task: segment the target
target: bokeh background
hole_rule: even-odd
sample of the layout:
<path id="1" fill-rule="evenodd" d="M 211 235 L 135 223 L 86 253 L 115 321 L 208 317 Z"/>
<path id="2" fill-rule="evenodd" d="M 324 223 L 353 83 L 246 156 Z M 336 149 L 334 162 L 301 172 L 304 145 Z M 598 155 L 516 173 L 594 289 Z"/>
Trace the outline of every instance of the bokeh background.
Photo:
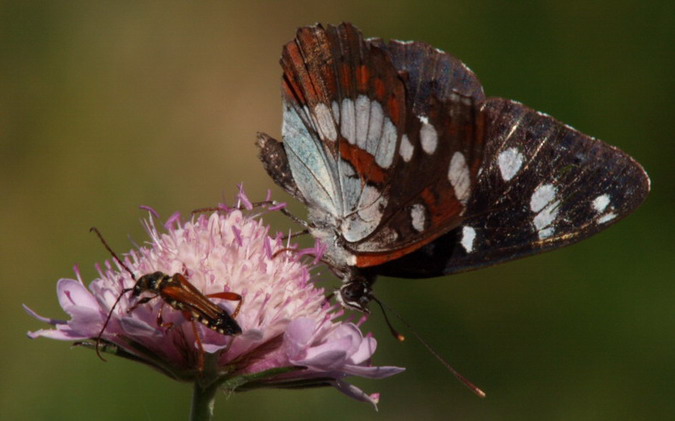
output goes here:
<path id="1" fill-rule="evenodd" d="M 407 366 L 406 373 L 381 381 L 355 380 L 366 391 L 383 393 L 378 412 L 331 389 L 296 391 L 259 391 L 217 399 L 216 419 L 411 419 L 542 420 L 673 419 L 675 412 L 674 158 L 675 154 L 674 96 L 675 4 L 671 1 L 548 1 L 507 2 L 483 0 L 442 1 L 344 1 L 328 3 L 317 1 L 184 2 L 67 2 L 33 1 L 0 2 L 0 292 L 0 419 L 129 419 L 150 420 L 186 418 L 189 405 L 191 385 L 174 383 L 151 370 L 123 361 L 100 362 L 92 352 L 62 342 L 26 339 L 26 331 L 45 327 L 22 312 L 22 302 L 50 317 L 65 317 L 56 300 L 55 283 L 79 263 L 87 280 L 94 277 L 93 263 L 109 257 L 87 228 L 96 224 L 118 252 L 145 238 L 138 205 L 151 205 L 164 216 L 231 199 L 241 181 L 252 198 L 261 198 L 270 187 L 281 201 L 290 198 L 272 185 L 258 161 L 254 141 L 256 131 L 280 134 L 279 48 L 294 36 L 295 28 L 315 22 L 353 21 L 368 36 L 421 40 L 458 55 L 479 75 L 489 95 L 514 98 L 623 149 L 641 161 L 653 179 L 652 195 L 637 213 L 606 232 L 573 247 L 484 270 L 435 280 L 380 279 L 378 296 L 399 311 L 442 355 L 489 394 L 483 401 L 470 394 L 414 339 L 400 345 L 390 338 L 379 314 L 364 326 L 378 335 L 381 345 L 375 363 Z M 279 217 L 268 221 L 282 231 L 292 225 Z"/>

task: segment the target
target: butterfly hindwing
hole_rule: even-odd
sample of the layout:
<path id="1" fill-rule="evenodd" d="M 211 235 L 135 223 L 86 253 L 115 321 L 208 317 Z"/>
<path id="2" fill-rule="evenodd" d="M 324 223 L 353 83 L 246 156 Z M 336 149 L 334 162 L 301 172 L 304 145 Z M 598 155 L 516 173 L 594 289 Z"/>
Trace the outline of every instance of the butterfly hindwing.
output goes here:
<path id="1" fill-rule="evenodd" d="M 517 102 L 498 98 L 489 98 L 482 108 L 487 120 L 487 144 L 482 169 L 465 218 L 461 226 L 430 244 L 411 254 L 377 268 L 378 273 L 404 277 L 433 277 L 472 269 L 518 258 L 574 243 L 590 236 L 616 222 L 636 209 L 645 199 L 650 187 L 647 175 L 637 162 L 619 149 L 579 132 L 549 116 L 531 109 Z"/>
<path id="2" fill-rule="evenodd" d="M 410 150 L 402 149 L 399 158 L 402 162 L 397 170 L 400 176 L 394 179 L 384 193 L 389 199 L 386 216 L 374 235 L 355 246 L 347 245 L 358 255 L 357 266 L 366 267 L 396 258 L 422 246 L 459 225 L 466 208 L 481 163 L 484 132 L 484 125 L 471 98 L 455 95 L 452 101 L 434 104 L 428 110 L 430 115 L 419 117 L 416 125 L 410 124 L 402 141 Z"/>
<path id="3" fill-rule="evenodd" d="M 473 103 L 481 103 L 485 98 L 483 88 L 477 76 L 462 61 L 447 53 L 422 42 L 410 41 L 406 42 L 394 40 L 386 42 L 379 39 L 370 39 L 369 41 L 388 53 L 395 67 L 407 80 L 407 92 L 411 100 L 411 106 L 416 113 L 425 113 L 424 106 L 432 96 L 441 101 L 446 101 L 456 94 L 473 99 Z"/>

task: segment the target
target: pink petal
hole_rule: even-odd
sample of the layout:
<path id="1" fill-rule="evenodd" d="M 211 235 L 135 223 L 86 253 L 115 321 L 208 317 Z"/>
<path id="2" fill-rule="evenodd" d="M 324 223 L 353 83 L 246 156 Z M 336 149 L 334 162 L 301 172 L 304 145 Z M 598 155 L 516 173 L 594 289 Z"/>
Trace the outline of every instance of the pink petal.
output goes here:
<path id="1" fill-rule="evenodd" d="M 335 380 L 334 385 L 338 390 L 350 397 L 356 399 L 360 401 L 371 403 L 377 411 L 377 404 L 379 400 L 380 395 L 376 393 L 376 394 L 369 395 L 364 392 L 356 386 L 340 380 Z"/>
<path id="2" fill-rule="evenodd" d="M 345 367 L 344 372 L 348 374 L 353 375 L 375 379 L 379 379 L 388 377 L 405 371 L 405 368 L 392 366 L 371 366 L 367 367 L 354 365 Z"/>
<path id="3" fill-rule="evenodd" d="M 124 316 L 120 320 L 120 324 L 122 328 L 123 332 L 131 336 L 138 337 L 148 337 L 162 333 L 159 329 L 152 326 L 143 320 L 133 317 Z"/>
<path id="4" fill-rule="evenodd" d="M 32 339 L 35 339 L 39 337 L 43 337 L 51 339 L 60 340 L 69 340 L 67 341 L 88 339 L 91 337 L 88 335 L 83 335 L 79 334 L 75 331 L 66 326 L 55 329 L 46 329 L 40 330 L 33 332 L 28 332 L 28 336 Z"/>
<path id="5" fill-rule="evenodd" d="M 287 344 L 289 356 L 296 356 L 301 353 L 304 353 L 314 335 L 316 324 L 315 320 L 307 318 L 299 318 L 290 322 L 287 327 L 285 332 L 284 339 Z"/>
<path id="6" fill-rule="evenodd" d="M 57 282 L 57 296 L 61 306 L 65 312 L 71 315 L 74 313 L 79 312 L 81 308 L 86 308 L 98 311 L 100 311 L 100 307 L 96 299 L 83 284 L 75 280 L 62 278 Z"/>
<path id="7" fill-rule="evenodd" d="M 65 320 L 53 319 L 44 317 L 39 315 L 34 311 L 27 306 L 28 305 L 23 304 L 22 306 L 27 313 L 33 317 L 43 322 L 50 323 L 48 324 L 54 325 L 65 324 L 66 322 Z"/>
<path id="8" fill-rule="evenodd" d="M 245 193 L 243 189 L 243 185 L 239 184 L 239 190 L 238 197 L 242 204 L 245 209 L 250 210 L 254 207 L 253 206 L 247 195 Z"/>
<path id="9" fill-rule="evenodd" d="M 377 348 L 377 342 L 375 338 L 371 337 L 367 337 L 362 340 L 359 346 L 357 351 L 351 355 L 351 361 L 355 364 L 360 364 L 370 359 L 375 352 Z"/>
<path id="10" fill-rule="evenodd" d="M 147 211 L 151 214 L 152 214 L 153 217 L 158 218 L 160 217 L 159 213 L 153 208 L 149 206 L 145 205 L 140 205 L 139 208 Z"/>
<path id="11" fill-rule="evenodd" d="M 306 366 L 325 371 L 339 371 L 344 367 L 347 355 L 344 351 L 332 350 L 314 356 L 311 358 L 296 360 L 290 358 L 290 362 L 296 365 Z"/>
<path id="12" fill-rule="evenodd" d="M 172 227 L 175 223 L 177 227 L 178 226 L 180 225 L 181 216 L 180 212 L 177 211 L 172 214 L 167 220 L 164 224 L 164 226 L 167 230 L 171 230 Z"/>

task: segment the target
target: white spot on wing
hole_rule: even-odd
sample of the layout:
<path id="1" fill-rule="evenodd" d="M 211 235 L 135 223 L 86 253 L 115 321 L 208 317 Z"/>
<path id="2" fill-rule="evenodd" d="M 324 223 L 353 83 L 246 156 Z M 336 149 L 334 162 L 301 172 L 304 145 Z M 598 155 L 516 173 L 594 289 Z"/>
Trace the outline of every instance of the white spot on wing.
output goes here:
<path id="1" fill-rule="evenodd" d="M 464 248 L 467 253 L 471 253 L 473 251 L 474 243 L 476 237 L 476 233 L 475 229 L 469 226 L 464 226 L 462 230 L 462 235 L 461 244 Z"/>
<path id="2" fill-rule="evenodd" d="M 538 186 L 532 194 L 530 202 L 530 208 L 533 212 L 537 213 L 534 217 L 532 222 L 538 233 L 539 238 L 543 240 L 552 236 L 555 232 L 555 228 L 554 223 L 559 211 L 560 200 L 556 200 L 557 190 L 555 186 L 549 183 Z"/>
<path id="3" fill-rule="evenodd" d="M 598 218 L 597 222 L 601 224 L 607 223 L 608 222 L 616 218 L 617 216 L 618 215 L 613 212 L 609 212 Z"/>
<path id="4" fill-rule="evenodd" d="M 331 111 L 326 104 L 322 103 L 318 103 L 314 108 L 314 114 L 318 128 L 322 138 L 334 141 L 337 139 L 337 132 Z"/>
<path id="5" fill-rule="evenodd" d="M 384 113 L 382 107 L 378 101 L 372 100 L 370 103 L 370 113 L 368 131 L 366 145 L 365 149 L 372 155 L 375 155 L 381 138 L 384 121 Z"/>
<path id="6" fill-rule="evenodd" d="M 347 98 L 342 100 L 341 105 L 340 117 L 341 117 L 340 123 L 342 136 L 351 144 L 355 144 L 356 140 L 356 124 L 355 107 L 354 103 L 351 99 Z"/>
<path id="7" fill-rule="evenodd" d="M 359 95 L 356 100 L 355 106 L 356 122 L 356 144 L 365 151 L 368 132 L 370 108 L 370 101 L 368 97 L 364 95 Z"/>
<path id="8" fill-rule="evenodd" d="M 524 157 L 522 153 L 519 152 L 517 148 L 512 147 L 505 150 L 500 153 L 497 160 L 501 175 L 504 181 L 509 181 L 518 173 L 524 161 Z"/>
<path id="9" fill-rule="evenodd" d="M 471 183 L 469 170 L 464 155 L 460 152 L 455 152 L 451 159 L 448 172 L 448 178 L 455 191 L 455 195 L 462 204 L 466 205 L 470 194 Z"/>
<path id="10" fill-rule="evenodd" d="M 416 204 L 412 206 L 410 213 L 412 225 L 415 230 L 419 232 L 423 231 L 425 227 L 426 217 L 426 210 L 423 204 Z"/>
<path id="11" fill-rule="evenodd" d="M 411 159 L 413 154 L 414 148 L 412 144 L 410 142 L 408 136 L 404 134 L 401 141 L 399 153 L 405 162 L 409 162 Z"/>
<path id="12" fill-rule="evenodd" d="M 381 167 L 385 169 L 389 168 L 393 162 L 394 154 L 395 156 L 397 137 L 397 128 L 391 121 L 389 118 L 385 118 L 384 127 L 378 149 L 375 156 L 376 163 Z"/>
<path id="13" fill-rule="evenodd" d="M 537 187 L 533 193 L 531 197 L 530 203 L 530 207 L 533 212 L 538 212 L 540 211 L 555 198 L 557 191 L 556 187 L 551 184 L 544 184 Z"/>
<path id="14" fill-rule="evenodd" d="M 538 231 L 538 235 L 541 240 L 551 237 L 554 233 L 555 231 L 553 227 L 549 226 Z"/>
<path id="15" fill-rule="evenodd" d="M 438 143 L 438 135 L 433 125 L 429 124 L 428 117 L 424 116 L 420 116 L 419 119 L 422 123 L 420 130 L 420 139 L 423 150 L 428 154 L 432 154 L 436 150 Z"/>
<path id="16" fill-rule="evenodd" d="M 597 197 L 596 197 L 592 203 L 592 206 L 595 211 L 599 214 L 603 213 L 609 204 L 610 202 L 610 198 L 608 194 L 603 194 Z"/>
<path id="17" fill-rule="evenodd" d="M 598 215 L 596 219 L 596 223 L 602 224 L 606 223 L 614 219 L 618 216 L 615 212 L 613 212 L 612 208 L 608 209 L 611 199 L 610 195 L 605 193 L 595 198 L 591 204 L 593 209 Z"/>
<path id="18" fill-rule="evenodd" d="M 539 238 L 544 239 L 550 237 L 554 232 L 554 228 L 553 224 L 557 216 L 559 209 L 559 201 L 554 201 L 541 210 L 533 219 L 533 223 L 538 232 Z"/>

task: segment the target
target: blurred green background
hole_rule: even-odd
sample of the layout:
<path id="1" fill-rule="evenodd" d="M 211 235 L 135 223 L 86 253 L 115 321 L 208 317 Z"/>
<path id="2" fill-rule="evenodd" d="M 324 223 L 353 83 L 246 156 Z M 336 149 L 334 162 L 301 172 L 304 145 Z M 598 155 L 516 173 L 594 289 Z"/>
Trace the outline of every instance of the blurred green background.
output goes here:
<path id="1" fill-rule="evenodd" d="M 478 74 L 490 96 L 512 97 L 627 151 L 644 165 L 654 182 L 651 196 L 637 213 L 606 232 L 571 248 L 483 270 L 442 279 L 411 281 L 380 279 L 378 296 L 401 313 L 442 355 L 489 394 L 483 401 L 470 394 L 413 339 L 401 345 L 390 338 L 378 313 L 363 328 L 376 332 L 381 344 L 374 363 L 406 366 L 409 371 L 384 381 L 355 380 L 364 390 L 383 392 L 379 413 L 330 389 L 298 391 L 260 391 L 218 398 L 216 419 L 410 419 L 542 420 L 671 419 L 675 416 L 675 279 L 673 275 L 675 116 L 675 4 L 671 1 L 527 1 L 344 1 L 331 3 L 311 1 L 195 2 L 80 2 L 20 1 L 0 3 L 0 254 L 2 273 L 0 388 L 0 419 L 15 419 L 181 419 L 187 417 L 191 385 L 176 384 L 150 370 L 122 361 L 101 362 L 90 352 L 62 342 L 26 339 L 25 332 L 45 327 L 20 309 L 23 302 L 47 317 L 64 317 L 55 297 L 56 279 L 72 276 L 72 264 L 80 264 L 86 280 L 94 277 L 93 263 L 109 257 L 87 228 L 96 224 L 118 252 L 128 250 L 132 240 L 144 241 L 139 205 L 151 205 L 165 217 L 234 197 L 236 184 L 243 181 L 251 197 L 260 198 L 272 187 L 278 200 L 290 199 L 271 184 L 256 157 L 255 132 L 280 133 L 280 50 L 300 26 L 316 22 L 353 21 L 368 36 L 426 41 L 460 57 Z M 291 226 L 284 218 L 268 220 L 281 231 Z"/>

